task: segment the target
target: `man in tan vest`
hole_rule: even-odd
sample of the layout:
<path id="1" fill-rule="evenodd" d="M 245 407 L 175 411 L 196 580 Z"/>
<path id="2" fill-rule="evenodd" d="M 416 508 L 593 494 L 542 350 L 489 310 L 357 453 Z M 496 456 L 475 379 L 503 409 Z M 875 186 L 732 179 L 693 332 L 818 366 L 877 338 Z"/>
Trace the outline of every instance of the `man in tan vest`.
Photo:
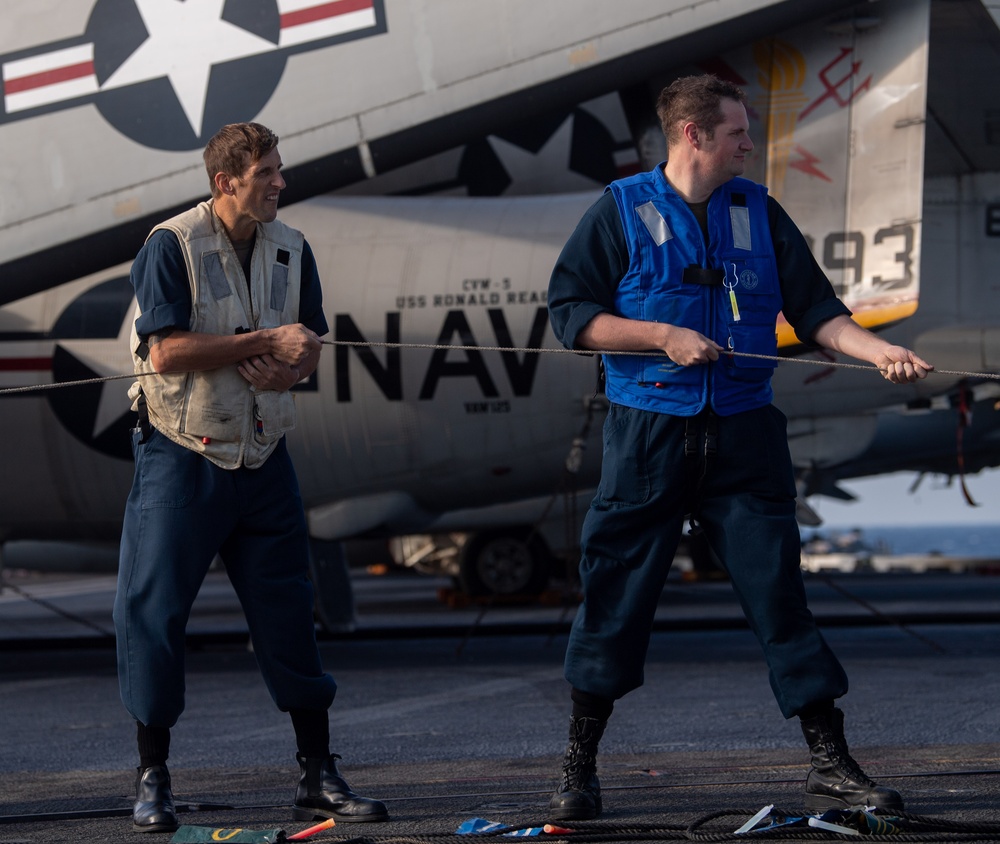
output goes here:
<path id="1" fill-rule="evenodd" d="M 171 730 L 184 708 L 184 628 L 197 592 L 215 556 L 219 555 L 244 609 L 261 674 L 277 707 L 292 716 L 301 773 L 292 813 L 298 820 L 381 821 L 389 817 L 384 803 L 356 795 L 339 773 L 329 746 L 328 710 L 336 692 L 335 680 L 323 671 L 315 635 L 312 588 L 308 578 L 308 537 L 303 505 L 283 435 L 294 426 L 295 410 L 290 389 L 316 370 L 327 327 L 316 263 L 301 233 L 276 221 L 279 192 L 285 187 L 275 133 L 257 123 L 225 125 L 208 143 L 203 153 L 213 198 L 155 227 L 135 260 L 130 274 L 138 301 L 131 345 L 137 379 L 130 391 L 140 421 L 132 436 L 136 475 L 125 511 L 115 612 L 121 699 L 136 722 L 139 760 L 132 827 L 139 832 L 171 831 L 178 826 L 167 763 Z"/>

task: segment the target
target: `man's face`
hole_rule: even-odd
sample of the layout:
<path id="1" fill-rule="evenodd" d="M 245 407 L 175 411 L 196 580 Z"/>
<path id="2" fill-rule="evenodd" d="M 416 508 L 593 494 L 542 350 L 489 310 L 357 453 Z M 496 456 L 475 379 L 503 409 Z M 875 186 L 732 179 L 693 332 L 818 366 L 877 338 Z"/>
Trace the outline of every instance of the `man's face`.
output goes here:
<path id="1" fill-rule="evenodd" d="M 282 162 L 277 147 L 265 156 L 248 167 L 239 179 L 231 179 L 230 183 L 235 192 L 233 196 L 239 216 L 261 222 L 270 222 L 276 219 L 280 191 L 287 185 L 280 172 Z"/>
<path id="2" fill-rule="evenodd" d="M 744 175 L 746 156 L 754 149 L 748 133 L 749 124 L 744 106 L 736 100 L 724 99 L 720 102 L 723 118 L 722 122 L 716 126 L 710 139 L 706 137 L 701 148 L 707 173 L 713 175 L 719 186 L 734 177 Z"/>

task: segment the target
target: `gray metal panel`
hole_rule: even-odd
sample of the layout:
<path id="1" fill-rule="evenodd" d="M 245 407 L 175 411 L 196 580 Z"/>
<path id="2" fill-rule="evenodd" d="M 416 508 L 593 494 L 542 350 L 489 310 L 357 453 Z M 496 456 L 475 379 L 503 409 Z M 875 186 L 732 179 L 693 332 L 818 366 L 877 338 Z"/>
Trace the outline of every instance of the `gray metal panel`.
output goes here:
<path id="1" fill-rule="evenodd" d="M 1000 87 L 995 83 L 1000 76 L 1000 35 L 995 18 L 998 4 L 991 2 L 992 13 L 985 8 L 982 0 L 933 0 L 931 12 L 925 171 L 926 176 L 957 175 L 979 172 L 1000 171 Z"/>

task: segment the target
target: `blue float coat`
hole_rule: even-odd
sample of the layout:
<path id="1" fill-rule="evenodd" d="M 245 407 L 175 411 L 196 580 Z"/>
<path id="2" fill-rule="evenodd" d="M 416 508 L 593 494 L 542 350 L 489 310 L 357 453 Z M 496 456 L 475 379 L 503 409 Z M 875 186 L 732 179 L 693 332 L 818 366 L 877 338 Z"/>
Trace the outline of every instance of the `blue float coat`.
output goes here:
<path id="1" fill-rule="evenodd" d="M 771 685 L 782 714 L 789 718 L 814 705 L 846 694 L 847 675 L 821 635 L 808 608 L 800 570 L 800 542 L 795 516 L 795 479 L 787 442 L 784 415 L 768 403 L 726 415 L 692 407 L 690 392 L 664 381 L 663 392 L 682 391 L 676 402 L 684 415 L 648 409 L 655 405 L 633 401 L 629 390 L 616 391 L 605 423 L 601 481 L 582 528 L 580 573 L 584 599 L 573 624 L 565 660 L 565 675 L 574 688 L 614 701 L 641 685 L 653 618 L 687 518 L 693 519 L 728 575 L 767 660 Z M 551 276 L 548 299 L 553 330 L 565 347 L 579 349 L 579 333 L 600 312 L 626 317 L 618 291 L 623 279 L 641 276 L 637 227 L 623 224 L 615 185 L 589 209 L 564 247 Z M 816 329 L 829 318 L 849 313 L 818 266 L 800 232 L 773 198 L 765 201 L 782 311 L 802 342 L 810 343 Z M 727 230 L 710 216 L 724 212 L 731 189 L 710 200 L 709 236 L 704 256 L 722 256 L 727 244 L 712 241 Z M 658 209 L 669 231 L 691 233 L 692 211 L 663 205 Z M 704 332 L 724 345 L 719 322 L 681 325 Z M 659 315 L 682 314 L 683 320 L 698 312 L 660 303 L 649 312 Z M 680 288 L 676 279 L 661 279 L 656 295 L 671 296 Z M 701 370 L 691 383 L 705 383 L 705 365 Z M 660 261 L 660 271 L 671 272 L 670 261 Z M 624 368 L 616 368 L 611 379 L 622 379 Z"/>

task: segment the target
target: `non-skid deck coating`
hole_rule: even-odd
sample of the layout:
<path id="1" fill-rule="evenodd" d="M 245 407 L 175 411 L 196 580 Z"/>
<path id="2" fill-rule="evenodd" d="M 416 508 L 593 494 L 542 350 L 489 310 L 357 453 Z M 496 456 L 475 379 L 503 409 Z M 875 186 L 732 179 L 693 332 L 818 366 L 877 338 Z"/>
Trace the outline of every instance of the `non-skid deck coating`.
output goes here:
<path id="1" fill-rule="evenodd" d="M 325 638 L 321 645 L 325 663 L 340 685 L 331 720 L 334 750 L 344 756 L 341 768 L 357 792 L 387 801 L 392 819 L 386 824 L 342 824 L 310 841 L 390 841 L 449 838 L 463 821 L 479 817 L 517 827 L 544 824 L 566 739 L 569 700 L 560 665 L 571 611 L 549 607 L 448 609 L 434 596 L 439 585 L 416 578 L 358 578 L 358 633 Z M 1000 578 L 987 575 L 843 575 L 832 581 L 806 577 L 815 613 L 851 677 L 852 691 L 842 700 L 852 752 L 870 774 L 903 792 L 909 813 L 966 825 L 1000 824 Z M 610 840 L 677 840 L 683 827 L 712 813 L 734 810 L 699 829 L 699 835 L 728 835 L 765 804 L 799 811 L 808 757 L 797 723 L 782 720 L 770 692 L 758 645 L 735 621 L 740 616 L 725 583 L 669 585 L 657 618 L 675 622 L 652 635 L 645 686 L 617 703 L 598 758 L 606 809 L 600 821 L 572 825 Z M 44 605 L 4 594 L 0 607 L 4 646 L 0 653 L 0 843 L 166 841 L 172 836 L 133 833 L 129 816 L 134 782 L 134 728 L 118 701 L 113 647 L 74 617 L 99 626 L 110 623 L 109 587 L 25 580 L 33 588 L 50 587 Z M 292 820 L 289 808 L 298 776 L 288 718 L 274 710 L 241 632 L 239 611 L 222 582 L 206 584 L 190 629 L 197 632 L 188 656 L 187 710 L 174 731 L 170 765 L 182 823 L 215 828 L 284 829 L 290 834 L 310 825 Z M 21 648 L 14 629 L 30 631 Z M 921 840 L 956 840 L 945 833 Z M 72 617 L 52 614 L 51 603 Z M 53 646 L 39 644 L 49 631 Z"/>

